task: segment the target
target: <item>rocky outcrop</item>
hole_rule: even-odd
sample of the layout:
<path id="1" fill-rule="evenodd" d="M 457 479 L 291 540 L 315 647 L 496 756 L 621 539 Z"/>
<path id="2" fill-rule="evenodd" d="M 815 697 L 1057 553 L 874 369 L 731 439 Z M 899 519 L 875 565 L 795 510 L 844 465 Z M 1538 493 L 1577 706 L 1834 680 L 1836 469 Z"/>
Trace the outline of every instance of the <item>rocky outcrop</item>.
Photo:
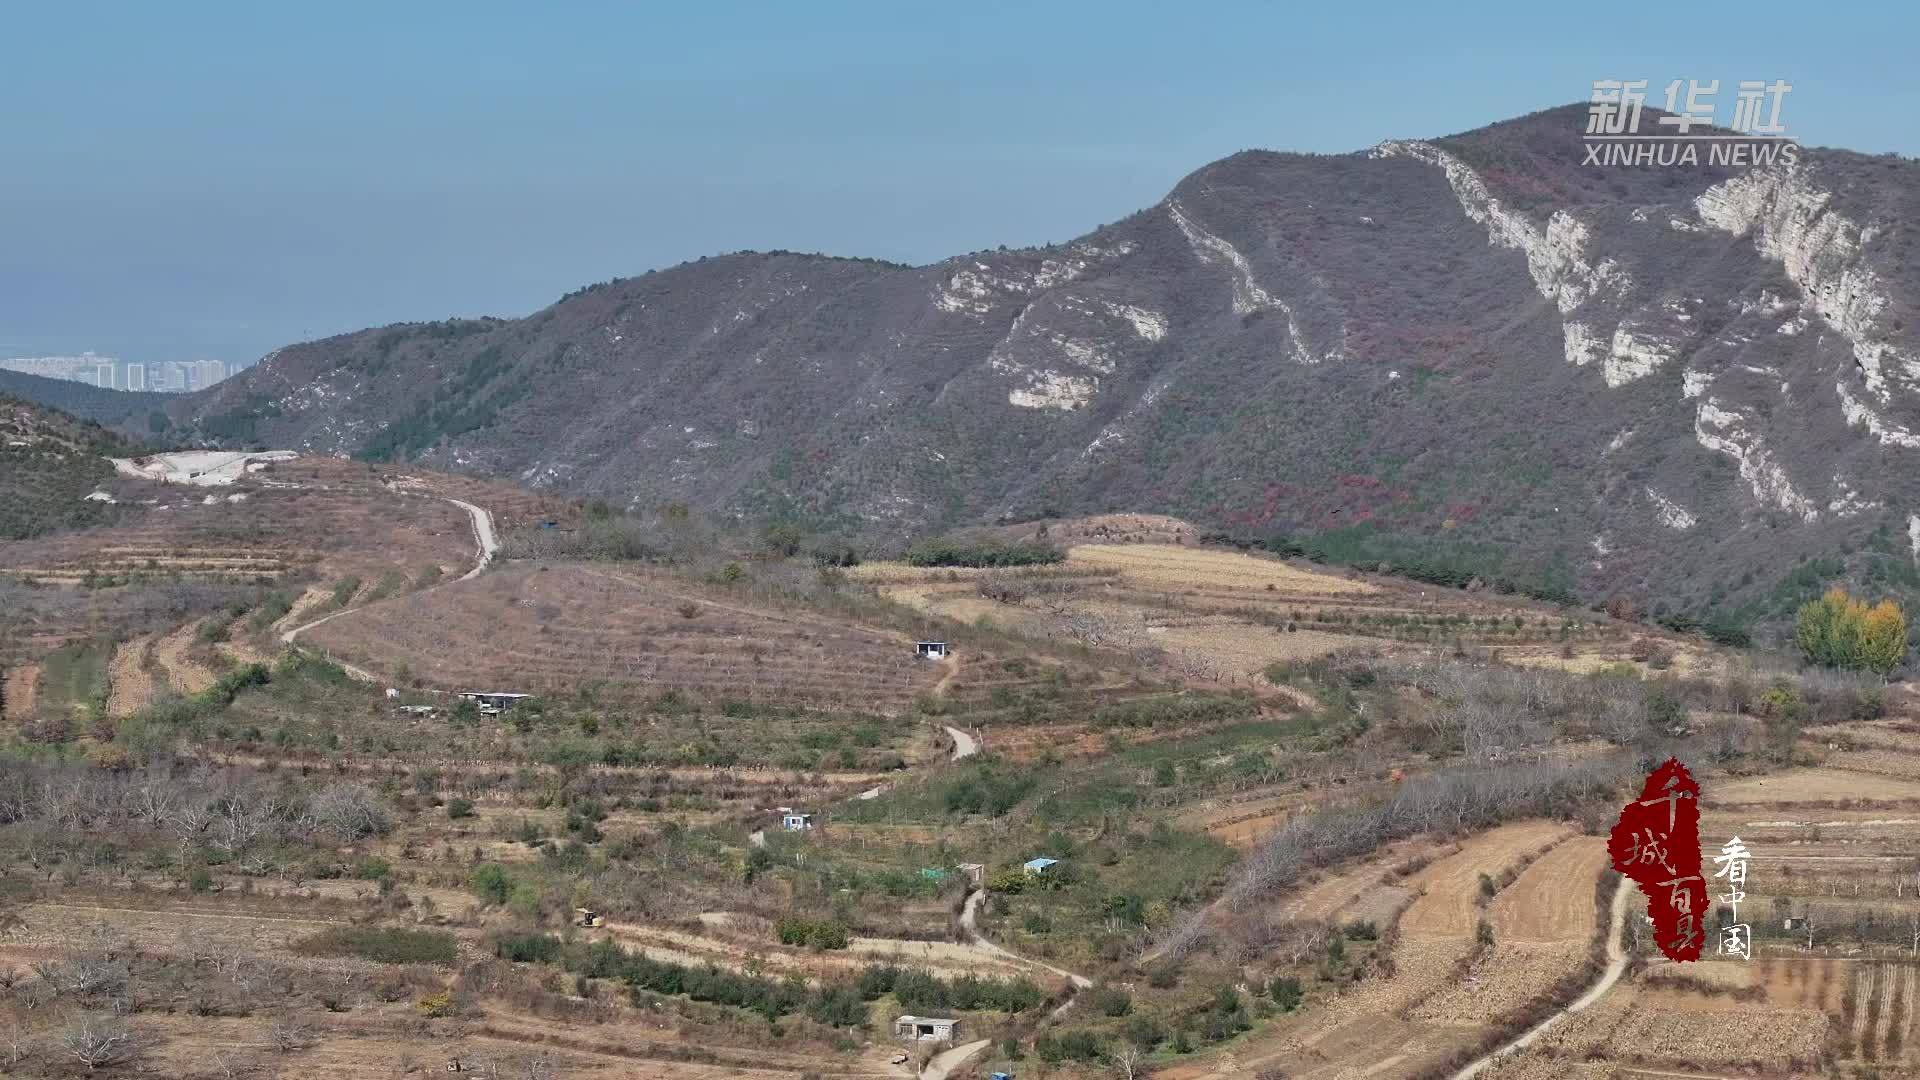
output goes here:
<path id="1" fill-rule="evenodd" d="M 1716 185 L 1695 198 L 1695 209 L 1702 223 L 1733 235 L 1751 235 L 1760 254 L 1780 264 L 1822 320 L 1848 342 L 1865 391 L 1882 406 L 1913 393 L 1920 384 L 1920 357 L 1896 345 L 1882 317 L 1892 303 L 1887 285 L 1869 263 L 1867 250 L 1878 227 L 1857 222 L 1833 208 L 1833 194 L 1815 185 L 1806 166 L 1781 166 L 1754 171 Z M 1874 405 L 1843 390 L 1848 419 L 1888 445 L 1920 446 L 1920 437 L 1879 415 Z"/>

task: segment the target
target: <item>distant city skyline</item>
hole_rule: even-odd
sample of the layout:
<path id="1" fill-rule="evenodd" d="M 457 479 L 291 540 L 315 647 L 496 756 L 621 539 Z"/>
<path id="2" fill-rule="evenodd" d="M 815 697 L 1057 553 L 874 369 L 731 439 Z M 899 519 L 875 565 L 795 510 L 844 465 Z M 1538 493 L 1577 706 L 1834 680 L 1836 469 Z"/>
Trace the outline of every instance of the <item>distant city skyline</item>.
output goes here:
<path id="1" fill-rule="evenodd" d="M 129 391 L 188 392 L 203 389 L 223 380 L 241 368 L 216 359 L 159 361 L 135 361 L 83 350 L 79 354 L 38 356 L 0 356 L 0 369 L 15 372 L 81 383 L 99 388 Z"/>

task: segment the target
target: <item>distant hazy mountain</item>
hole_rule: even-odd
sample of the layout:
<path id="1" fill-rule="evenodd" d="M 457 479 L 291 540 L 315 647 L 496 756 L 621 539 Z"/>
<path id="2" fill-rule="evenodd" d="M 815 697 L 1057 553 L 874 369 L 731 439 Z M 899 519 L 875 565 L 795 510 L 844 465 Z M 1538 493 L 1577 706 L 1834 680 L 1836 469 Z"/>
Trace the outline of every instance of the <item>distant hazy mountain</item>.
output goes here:
<path id="1" fill-rule="evenodd" d="M 234 379 L 176 405 L 175 416 L 208 436 L 375 457 L 408 457 L 641 506 L 672 499 L 880 534 L 1044 512 L 1119 509 L 1172 512 L 1253 538 L 1285 535 L 1333 557 L 1465 573 L 1594 598 L 1626 593 L 1700 614 L 1766 617 L 1839 571 L 1904 589 L 1920 583 L 1920 332 L 1920 163 L 1822 149 L 1766 166 L 1583 166 L 1584 107 L 1569 106 L 1455 136 L 1329 156 L 1247 151 L 1197 170 L 1158 204 L 1063 247 L 976 253 L 921 268 L 783 253 L 726 255 L 585 289 L 526 319 L 399 325 L 284 348 Z"/>
<path id="2" fill-rule="evenodd" d="M 172 394 L 104 389 L 82 383 L 4 370 L 0 370 L 0 392 L 61 410 L 78 417 L 106 425 L 147 432 L 159 427 L 153 416 L 165 420 L 164 408 L 176 399 Z"/>

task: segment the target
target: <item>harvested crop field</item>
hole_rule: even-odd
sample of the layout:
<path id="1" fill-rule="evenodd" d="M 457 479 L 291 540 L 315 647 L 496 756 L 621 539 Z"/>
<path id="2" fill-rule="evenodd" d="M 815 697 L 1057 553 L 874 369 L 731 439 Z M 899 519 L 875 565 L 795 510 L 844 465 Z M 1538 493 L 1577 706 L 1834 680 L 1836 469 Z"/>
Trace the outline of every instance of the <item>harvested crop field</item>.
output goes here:
<path id="1" fill-rule="evenodd" d="M 1480 874 L 1496 875 L 1569 836 L 1569 827 L 1557 822 L 1530 821 L 1499 827 L 1468 839 L 1457 854 L 1436 861 L 1410 881 L 1425 893 L 1409 908 L 1400 925 L 1403 938 L 1472 937 L 1479 920 Z"/>
<path id="2" fill-rule="evenodd" d="M 1222 672 L 1242 675 L 1256 673 L 1269 664 L 1307 661 L 1345 649 L 1368 644 L 1365 638 L 1313 630 L 1288 632 L 1276 627 L 1248 624 L 1223 618 L 1176 619 L 1170 624 L 1149 628 L 1150 641 L 1165 649 L 1198 653 L 1213 659 Z"/>
<path id="3" fill-rule="evenodd" d="M 1867 773 L 1920 783 L 1920 753 L 1886 748 L 1867 749 L 1833 752 L 1826 757 L 1825 764 L 1833 768 Z"/>
<path id="4" fill-rule="evenodd" d="M 1354 917 L 1340 907 L 1359 898 L 1424 889 L 1400 917 L 1391 978 L 1369 978 L 1352 985 L 1322 1008 L 1280 1020 L 1226 1053 L 1171 1068 L 1164 1075 L 1174 1080 L 1252 1076 L 1265 1066 L 1276 1065 L 1297 1080 L 1346 1080 L 1357 1077 L 1405 1077 L 1430 1069 L 1476 1039 L 1482 1023 L 1517 996 L 1530 992 L 1534 979 L 1511 991 L 1490 972 L 1481 973 L 1477 997 L 1444 998 L 1458 987 L 1453 978 L 1459 964 L 1474 952 L 1474 932 L 1481 916 L 1479 875 L 1496 875 L 1569 834 L 1568 827 L 1558 822 L 1530 821 L 1502 826 L 1474 836 L 1391 887 L 1378 882 L 1397 863 L 1429 853 L 1415 848 L 1372 859 L 1310 885 L 1282 910 L 1343 920 Z M 1530 974 L 1555 967 L 1562 954 L 1585 953 L 1585 936 L 1577 943 L 1538 944 L 1523 958 Z M 1533 955 L 1557 949 L 1550 958 Z"/>
<path id="5" fill-rule="evenodd" d="M 1583 836 L 1570 838 L 1531 864 L 1488 905 L 1487 917 L 1498 942 L 1516 941 L 1547 942 L 1587 941 L 1593 934 L 1597 920 L 1596 883 L 1602 871 L 1609 867 L 1605 837 Z"/>
<path id="6" fill-rule="evenodd" d="M 1567 829 L 1557 823 L 1535 822 L 1497 829 L 1467 841 L 1460 853 L 1438 861 L 1411 881 L 1427 891 L 1409 908 L 1400 925 L 1403 942 L 1430 992 L 1411 1009 L 1412 1017 L 1434 1024 L 1488 1026 L 1550 988 L 1580 966 L 1589 949 L 1595 922 L 1595 837 L 1566 838 Z M 1473 959 L 1463 980 L 1436 979 L 1438 961 L 1454 962 L 1472 952 L 1470 943 L 1482 917 L 1493 929 L 1493 946 Z M 1495 881 L 1527 859 L 1533 862 L 1483 910 L 1479 905 L 1484 892 L 1482 875 Z M 1537 855 L 1545 845 L 1556 845 L 1544 855 Z"/>
<path id="7" fill-rule="evenodd" d="M 219 677 L 190 653 L 196 644 L 198 624 L 190 623 L 153 642 L 152 657 L 163 673 L 168 684 L 175 692 L 184 695 L 198 694 L 213 686 Z"/>
<path id="8" fill-rule="evenodd" d="M 1364 595 L 1379 592 L 1375 586 L 1335 575 L 1301 570 L 1278 560 L 1217 549 L 1155 544 L 1128 545 L 1108 544 L 1080 544 L 1068 550 L 1067 567 L 1118 572 L 1131 583 L 1166 588 L 1225 589 L 1283 593 L 1289 596 L 1321 596 Z"/>
<path id="9" fill-rule="evenodd" d="M 304 635 L 301 642 L 371 670 L 392 672 L 403 663 L 410 675 L 440 689 L 570 693 L 590 681 L 630 694 L 656 694 L 670 688 L 723 698 L 897 711 L 938 682 L 942 669 L 915 658 L 905 636 L 745 605 L 723 593 L 706 593 L 681 581 L 570 564 L 522 565 L 406 598 L 384 601 L 325 622 Z"/>
<path id="10" fill-rule="evenodd" d="M 1803 768 L 1713 785 L 1703 792 L 1706 806 L 1829 804 L 1853 801 L 1902 802 L 1920 800 L 1920 779 L 1908 780 L 1834 768 Z"/>
<path id="11" fill-rule="evenodd" d="M 1414 897 L 1413 887 L 1402 882 L 1398 870 L 1447 854 L 1419 841 L 1391 845 L 1387 850 L 1350 868 L 1329 874 L 1298 891 L 1281 906 L 1281 915 L 1288 919 L 1325 921 L 1332 922 L 1357 919 L 1387 923 Z"/>
<path id="12" fill-rule="evenodd" d="M 1651 989 L 1622 983 L 1585 1011 L 1571 1014 L 1541 1035 L 1538 1045 L 1545 1051 L 1574 1060 L 1609 1059 L 1645 1066 L 1661 1065 L 1704 1068 L 1752 1068 L 1779 1072 L 1796 1071 L 1818 1062 L 1827 1033 L 1828 1017 L 1817 1009 L 1741 1003 L 1731 998 L 1708 998 L 1695 994 Z"/>

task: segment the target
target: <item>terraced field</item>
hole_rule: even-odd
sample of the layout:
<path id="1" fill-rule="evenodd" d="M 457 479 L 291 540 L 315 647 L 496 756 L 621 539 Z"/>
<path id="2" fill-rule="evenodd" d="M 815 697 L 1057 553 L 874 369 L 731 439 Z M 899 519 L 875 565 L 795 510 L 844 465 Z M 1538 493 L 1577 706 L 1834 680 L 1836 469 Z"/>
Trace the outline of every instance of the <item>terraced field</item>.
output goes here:
<path id="1" fill-rule="evenodd" d="M 603 684 L 611 692 L 639 696 L 674 688 L 712 697 L 804 703 L 834 708 L 900 710 L 938 683 L 940 667 L 915 658 L 906 636 L 742 605 L 721 592 L 706 593 L 677 579 L 564 564 L 515 567 L 434 590 L 420 598 L 386 601 L 322 624 L 303 637 L 303 642 L 370 670 L 396 672 L 400 666 L 427 685 L 447 689 L 493 689 L 569 694 L 586 684 Z"/>
<path id="2" fill-rule="evenodd" d="M 1299 566 L 1279 559 L 1197 544 L 1176 529 L 1114 529 L 1116 536 L 1178 536 L 1184 543 L 1087 542 L 1086 532 L 1062 529 L 1056 542 L 1071 544 L 1063 564 L 1007 570 L 920 568 L 897 563 L 864 564 L 853 572 L 905 605 L 965 622 L 987 620 L 1023 634 L 1162 653 L 1194 683 L 1262 687 L 1261 671 L 1270 664 L 1304 661 L 1356 646 L 1466 644 L 1509 655 L 1517 662 L 1588 668 L 1629 659 L 1636 637 L 1661 637 L 1647 630 L 1498 597 Z M 1661 639 L 1664 647 L 1681 654 L 1685 647 Z"/>
<path id="3" fill-rule="evenodd" d="M 1393 888 L 1415 897 L 1398 917 L 1392 978 L 1365 980 L 1317 1010 L 1267 1026 L 1227 1052 L 1190 1063 L 1176 1064 L 1161 1074 L 1171 1080 L 1219 1080 L 1256 1075 L 1265 1067 L 1302 1080 L 1413 1076 L 1470 1044 L 1497 1013 L 1530 995 L 1544 976 L 1564 974 L 1551 967 L 1564 952 L 1584 952 L 1594 930 L 1591 921 L 1564 939 L 1540 941 L 1528 955 L 1504 958 L 1518 963 L 1477 963 L 1470 983 L 1457 983 L 1454 973 L 1474 954 L 1476 926 L 1482 917 L 1480 875 L 1497 875 L 1567 840 L 1569 828 L 1561 823 L 1532 821 L 1499 827 L 1468 839 L 1458 850 L 1440 856 Z M 1396 852 L 1334 874 L 1304 890 L 1287 909 L 1350 918 L 1360 897 L 1381 898 L 1380 874 L 1401 854 Z M 1547 887 L 1528 883 L 1528 894 Z M 1536 932 L 1559 932 L 1541 923 Z"/>

